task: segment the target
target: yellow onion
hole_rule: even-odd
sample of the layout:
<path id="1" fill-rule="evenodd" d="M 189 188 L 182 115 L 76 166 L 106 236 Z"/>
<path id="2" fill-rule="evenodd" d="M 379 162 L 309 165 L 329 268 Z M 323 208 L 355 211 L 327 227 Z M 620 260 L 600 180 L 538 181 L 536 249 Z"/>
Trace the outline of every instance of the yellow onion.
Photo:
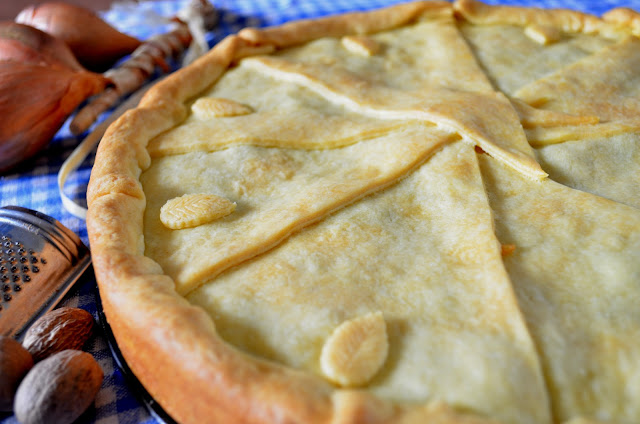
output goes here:
<path id="1" fill-rule="evenodd" d="M 0 128 L 0 172 L 5 172 L 24 160 L 30 158 L 46 146 L 68 117 L 86 98 L 103 90 L 109 81 L 101 75 L 85 71 L 76 71 L 68 68 L 21 62 L 10 60 L 0 61 L 0 114 L 2 121 Z"/>
<path id="2" fill-rule="evenodd" d="M 101 72 L 107 70 L 119 59 L 135 50 L 142 42 L 115 29 L 91 10 L 70 4 L 53 2 L 28 7 L 21 11 L 16 18 L 16 22 L 35 27 L 54 36 L 67 43 L 80 63 L 87 69 Z"/>
<path id="3" fill-rule="evenodd" d="M 20 62 L 68 68 L 78 71 L 83 71 L 84 69 L 78 62 L 68 46 L 62 41 L 36 28 L 23 24 L 12 22 L 0 22 L 0 61 L 5 60 L 12 60 Z"/>

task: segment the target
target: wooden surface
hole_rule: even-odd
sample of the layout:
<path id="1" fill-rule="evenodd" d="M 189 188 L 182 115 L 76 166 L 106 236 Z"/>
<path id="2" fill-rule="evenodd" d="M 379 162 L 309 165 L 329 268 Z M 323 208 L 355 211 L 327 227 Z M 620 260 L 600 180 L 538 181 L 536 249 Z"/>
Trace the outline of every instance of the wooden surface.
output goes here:
<path id="1" fill-rule="evenodd" d="M 46 2 L 45 1 L 31 0 L 0 0 L 0 21 L 12 21 L 18 13 L 24 8 L 30 5 L 34 5 Z M 64 0 L 65 3 L 68 3 L 82 6 L 95 11 L 100 11 L 109 10 L 111 3 L 115 0 Z"/>

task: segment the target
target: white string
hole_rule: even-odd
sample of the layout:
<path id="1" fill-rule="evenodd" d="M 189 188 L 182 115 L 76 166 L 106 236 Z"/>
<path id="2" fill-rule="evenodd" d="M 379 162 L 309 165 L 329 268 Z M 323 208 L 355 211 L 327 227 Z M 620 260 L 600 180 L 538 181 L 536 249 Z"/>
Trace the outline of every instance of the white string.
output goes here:
<path id="1" fill-rule="evenodd" d="M 217 14 L 210 3 L 203 4 L 197 0 L 191 0 L 191 2 L 177 13 L 176 17 L 187 24 L 192 40 L 182 60 L 182 66 L 186 66 L 209 50 L 209 46 L 206 37 L 207 31 L 212 29 L 217 21 Z"/>
<path id="2" fill-rule="evenodd" d="M 59 171 L 57 180 L 58 184 L 58 189 L 64 208 L 73 215 L 85 221 L 87 213 L 87 208 L 68 197 L 64 192 L 64 186 L 70 174 L 75 171 L 99 143 L 108 127 L 113 122 L 128 110 L 137 106 L 140 100 L 149 88 L 158 81 L 155 81 L 144 86 L 133 94 L 110 114 L 108 118 L 101 123 L 79 144 L 65 161 Z"/>

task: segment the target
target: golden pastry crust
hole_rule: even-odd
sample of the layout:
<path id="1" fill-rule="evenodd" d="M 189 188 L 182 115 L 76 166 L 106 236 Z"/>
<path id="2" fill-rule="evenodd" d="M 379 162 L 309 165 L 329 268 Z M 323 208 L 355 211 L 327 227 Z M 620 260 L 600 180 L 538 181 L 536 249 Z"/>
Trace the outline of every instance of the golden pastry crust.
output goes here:
<path id="1" fill-rule="evenodd" d="M 613 14 L 609 20 L 601 19 L 589 14 L 567 9 L 537 9 L 528 7 L 510 6 L 491 6 L 476 0 L 456 0 L 454 4 L 455 11 L 471 23 L 483 25 L 498 24 L 506 24 L 527 27 L 531 25 L 538 25 L 552 27 L 566 33 L 576 33 L 595 34 L 618 39 L 629 34 L 632 27 L 632 19 L 627 18 L 619 19 L 614 19 L 620 12 Z"/>
<path id="2" fill-rule="evenodd" d="M 606 22 L 621 27 L 630 29 L 633 34 L 637 36 L 640 35 L 640 13 L 631 9 L 623 7 L 618 7 L 602 15 L 602 19 Z"/>
<path id="3" fill-rule="evenodd" d="M 335 389 L 318 378 L 246 356 L 222 341 L 216 333 L 211 319 L 201 309 L 191 305 L 175 292 L 173 283 L 158 266 L 143 255 L 142 216 L 145 207 L 144 196 L 138 177 L 151 161 L 145 147 L 149 140 L 182 120 L 185 113 L 184 102 L 214 82 L 234 60 L 250 55 L 256 41 L 230 35 L 205 57 L 160 83 L 145 96 L 138 108 L 125 114 L 109 129 L 100 145 L 88 192 L 89 210 L 87 224 L 91 239 L 94 267 L 101 291 L 103 307 L 119 346 L 128 364 L 151 394 L 177 421 L 185 423 L 214 422 L 355 422 L 373 412 L 372 422 L 418 422 L 426 418 L 446 422 L 477 423 L 490 421 L 466 416 L 441 405 L 425 408 L 405 410 L 380 401 L 370 412 L 372 402 L 368 396 Z M 365 13 L 352 26 L 342 18 L 320 20 L 321 24 L 330 26 L 332 35 L 345 35 L 383 29 L 404 24 L 418 17 L 422 10 L 443 9 L 430 3 L 418 3 L 408 8 L 404 6 L 382 14 L 383 19 L 368 19 Z M 297 26 L 277 37 L 277 46 L 302 43 L 309 37 Z M 186 365 L 185 369 L 176 372 L 176 364 Z M 310 21 L 301 25 L 314 27 L 315 22 Z M 326 34 L 325 27 L 313 38 Z M 152 331 L 148 325 L 158 323 Z M 246 34 L 262 34 L 258 30 Z M 377 419 L 378 411 L 385 411 Z M 265 51 L 258 45 L 257 52 Z"/>
<path id="4" fill-rule="evenodd" d="M 251 356 L 230 345 L 220 337 L 211 318 L 202 308 L 192 305 L 181 295 L 175 281 L 164 273 L 160 265 L 146 256 L 142 221 L 148 203 L 139 177 L 150 165 L 149 141 L 182 122 L 188 114 L 187 104 L 216 81 L 240 59 L 306 43 L 319 38 L 377 33 L 424 19 L 448 19 L 456 11 L 460 18 L 476 24 L 546 25 L 571 33 L 597 33 L 610 38 L 620 39 L 635 30 L 637 17 L 626 11 L 611 12 L 604 20 L 576 12 L 486 6 L 472 0 L 461 0 L 452 5 L 445 2 L 416 2 L 373 11 L 291 23 L 268 29 L 245 29 L 223 40 L 207 55 L 159 83 L 145 95 L 138 108 L 126 113 L 109 128 L 100 145 L 88 190 L 89 211 L 87 221 L 95 269 L 105 313 L 121 350 L 130 367 L 151 394 L 171 416 L 181 423 L 223 422 L 272 423 L 282 422 L 381 423 L 493 423 L 491 419 L 459 411 L 443 402 L 433 401 L 423 405 L 397 404 L 377 397 L 363 390 L 337 388 L 318 376 Z M 543 179 L 546 175 L 528 148 L 521 151 L 489 142 L 488 129 L 469 121 L 459 124 L 463 118 L 449 121 L 443 118 L 456 113 L 451 104 L 463 105 L 467 98 L 449 94 L 449 103 L 433 104 L 426 115 L 444 126 L 448 125 L 476 143 L 492 156 L 533 179 Z M 544 111 L 517 100 L 511 102 L 501 93 L 476 93 L 477 98 L 510 116 L 519 116 L 525 126 L 539 126 L 535 138 L 557 139 L 545 133 L 544 127 L 556 128 L 558 123 L 566 125 L 595 124 L 600 121 L 596 115 L 582 116 Z M 250 66 L 264 66 L 268 58 L 254 60 Z M 500 246 L 495 244 L 496 255 L 500 256 Z M 270 64 L 272 70 L 283 64 Z"/>
<path id="5" fill-rule="evenodd" d="M 249 42 L 256 44 L 271 44 L 278 48 L 287 47 L 300 44 L 323 37 L 340 37 L 348 35 L 360 35 L 378 32 L 395 28 L 422 18 L 431 18 L 446 17 L 451 15 L 450 3 L 442 1 L 430 1 L 426 2 L 413 2 L 375 11 L 350 13 L 332 17 L 328 19 L 316 19 L 302 20 L 285 24 L 281 26 L 263 29 L 247 28 L 240 31 L 238 35 Z"/>

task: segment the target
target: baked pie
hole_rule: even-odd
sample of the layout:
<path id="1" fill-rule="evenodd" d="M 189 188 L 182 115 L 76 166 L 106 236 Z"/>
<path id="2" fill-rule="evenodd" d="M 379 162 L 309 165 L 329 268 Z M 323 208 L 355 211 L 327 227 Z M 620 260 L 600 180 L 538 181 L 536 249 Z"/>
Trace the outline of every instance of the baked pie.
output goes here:
<path id="1" fill-rule="evenodd" d="M 406 3 L 378 10 L 295 22 L 264 29 L 244 29 L 220 42 L 209 54 L 155 86 L 136 108 L 111 125 L 99 148 L 88 192 L 88 230 L 104 309 L 125 359 L 149 392 L 179 422 L 349 423 L 353 422 L 506 423 L 639 423 L 640 419 L 640 44 L 640 15 L 626 8 L 614 9 L 601 18 L 572 11 L 483 5 L 474 0 Z"/>

